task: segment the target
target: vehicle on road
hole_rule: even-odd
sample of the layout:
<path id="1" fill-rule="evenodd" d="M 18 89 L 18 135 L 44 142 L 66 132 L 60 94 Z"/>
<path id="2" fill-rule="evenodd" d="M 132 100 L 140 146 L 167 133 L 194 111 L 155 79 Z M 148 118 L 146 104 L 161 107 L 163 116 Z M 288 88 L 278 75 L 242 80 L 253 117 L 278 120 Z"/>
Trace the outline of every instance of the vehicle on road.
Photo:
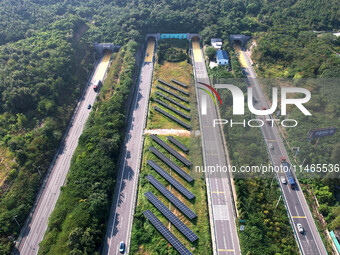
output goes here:
<path id="1" fill-rule="evenodd" d="M 87 109 L 91 109 L 91 104 L 89 104 L 87 108 Z"/>
<path id="2" fill-rule="evenodd" d="M 304 233 L 304 228 L 303 228 L 301 223 L 297 223 L 297 227 L 299 232 L 302 234 Z"/>
<path id="3" fill-rule="evenodd" d="M 285 177 L 283 176 L 280 177 L 282 183 L 285 184 L 287 183 Z"/>
<path id="4" fill-rule="evenodd" d="M 102 85 L 102 81 L 100 80 L 99 80 L 94 83 L 95 85 L 94 84 L 93 88 L 95 92 L 99 91 L 99 90 Z"/>
<path id="5" fill-rule="evenodd" d="M 124 253 L 125 251 L 125 246 L 124 242 L 120 242 L 120 244 L 119 249 L 120 253 Z"/>
<path id="6" fill-rule="evenodd" d="M 149 53 L 147 53 L 146 55 L 148 58 L 149 54 Z"/>
<path id="7" fill-rule="evenodd" d="M 274 150 L 274 147 L 272 143 L 269 143 L 269 148 L 272 150 Z"/>
<path id="8" fill-rule="evenodd" d="M 291 165 L 287 162 L 285 157 L 281 157 L 281 162 L 282 168 L 285 173 L 288 180 L 288 183 L 291 188 L 291 189 L 295 189 L 296 183 L 295 184 L 295 179 L 291 171 Z"/>

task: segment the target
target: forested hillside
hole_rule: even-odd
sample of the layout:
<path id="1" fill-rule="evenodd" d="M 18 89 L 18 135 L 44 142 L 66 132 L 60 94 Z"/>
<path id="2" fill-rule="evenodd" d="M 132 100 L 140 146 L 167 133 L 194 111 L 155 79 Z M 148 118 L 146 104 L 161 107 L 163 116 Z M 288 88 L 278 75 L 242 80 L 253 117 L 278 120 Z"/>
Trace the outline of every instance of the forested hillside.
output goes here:
<path id="1" fill-rule="evenodd" d="M 244 0 L 223 1 L 193 0 L 184 1 L 174 0 L 169 1 L 139 0 L 92 0 L 88 1 L 76 0 L 71 1 L 49 0 L 1 0 L 0 5 L 0 154 L 0 254 L 8 254 L 20 229 L 14 220 L 14 215 L 22 226 L 32 205 L 41 181 L 57 148 L 75 105 L 90 73 L 94 60 L 93 42 L 113 42 L 124 46 L 129 40 L 142 41 L 146 32 L 199 32 L 207 43 L 211 37 L 222 37 L 226 43 L 230 33 L 241 33 L 255 37 L 258 46 L 253 55 L 259 75 L 265 77 L 340 77 L 339 40 L 330 34 L 318 35 L 312 30 L 340 30 L 340 14 L 338 1 L 304 0 Z M 314 92 L 334 98 L 324 101 L 321 106 L 325 109 L 315 114 L 321 119 L 328 116 L 339 120 L 338 91 L 319 83 Z M 305 148 L 307 155 L 320 152 L 324 159 L 338 159 L 339 143 L 333 143 L 332 155 L 327 154 L 322 145 L 313 150 L 314 144 Z M 337 211 L 333 212 L 334 199 L 326 205 L 325 214 L 329 215 L 329 222 L 340 219 Z M 293 130 L 289 135 L 290 139 L 297 135 Z"/>

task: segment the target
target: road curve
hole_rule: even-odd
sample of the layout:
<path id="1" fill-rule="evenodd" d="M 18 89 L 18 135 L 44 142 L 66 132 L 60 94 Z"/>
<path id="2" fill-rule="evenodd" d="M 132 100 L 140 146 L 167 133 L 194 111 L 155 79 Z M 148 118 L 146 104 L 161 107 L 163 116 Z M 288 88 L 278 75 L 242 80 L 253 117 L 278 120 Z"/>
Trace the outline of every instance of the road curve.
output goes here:
<path id="1" fill-rule="evenodd" d="M 65 135 L 64 145 L 57 153 L 57 158 L 46 183 L 38 200 L 32 216 L 29 222 L 23 229 L 16 248 L 13 254 L 34 255 L 38 253 L 39 245 L 43 238 L 46 230 L 47 229 L 48 219 L 54 208 L 60 193 L 60 188 L 64 183 L 69 169 L 72 156 L 78 144 L 78 140 L 83 131 L 85 123 L 89 115 L 91 110 L 87 109 L 89 104 L 93 105 L 95 101 L 97 94 L 90 85 L 88 86 L 83 97 L 79 102 L 79 106 L 68 131 Z M 109 63 L 111 53 L 106 53 L 99 62 L 92 77 L 90 84 L 91 85 L 98 79 L 103 79 Z"/>
<path id="2" fill-rule="evenodd" d="M 307 255 L 317 255 L 315 254 L 327 255 L 327 252 L 324 246 L 309 208 L 299 184 L 297 189 L 293 190 L 288 186 L 279 181 L 279 182 L 291 222 L 293 226 L 294 233 L 302 254 Z M 280 158 L 283 156 L 289 159 L 288 154 L 276 126 L 272 127 L 265 123 L 261 129 L 264 139 L 268 146 L 269 143 L 273 144 L 274 149 L 268 148 L 268 152 L 274 166 L 280 166 Z M 253 89 L 253 97 L 259 102 L 255 105 L 257 109 L 262 109 L 263 106 L 269 109 L 269 106 L 261 86 L 256 78 L 255 72 L 251 64 L 251 61 L 246 52 L 241 49 L 240 53 L 246 62 L 246 75 Z M 305 234 L 300 234 L 297 229 L 297 223 L 301 223 L 305 230 Z M 277 176 L 279 180 L 280 173 Z M 263 117 L 257 116 L 261 119 Z"/>
<path id="3" fill-rule="evenodd" d="M 126 244 L 127 249 L 126 254 L 128 254 L 133 217 L 140 164 L 141 164 L 141 156 L 143 145 L 143 132 L 145 124 L 145 120 L 147 113 L 152 78 L 155 41 L 151 37 L 148 41 L 147 50 L 145 54 L 145 60 L 141 69 L 140 75 L 133 99 L 133 104 L 131 117 L 128 121 L 128 125 L 125 140 L 125 145 L 120 157 L 120 165 L 118 170 L 117 181 L 114 192 L 112 206 L 110 212 L 110 217 L 107 226 L 107 231 L 102 255 L 103 254 L 119 254 L 119 245 L 122 240 Z"/>

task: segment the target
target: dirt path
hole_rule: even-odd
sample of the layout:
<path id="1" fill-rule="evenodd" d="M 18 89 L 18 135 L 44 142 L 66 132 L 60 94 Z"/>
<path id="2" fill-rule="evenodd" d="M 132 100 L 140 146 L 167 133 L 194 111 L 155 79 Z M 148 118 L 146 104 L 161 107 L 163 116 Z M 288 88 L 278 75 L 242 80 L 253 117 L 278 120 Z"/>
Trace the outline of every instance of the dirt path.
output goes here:
<path id="1" fill-rule="evenodd" d="M 190 131 L 185 130 L 171 129 L 153 129 L 149 130 L 145 130 L 144 133 L 147 134 L 167 135 L 171 135 L 188 136 L 189 138 L 190 134 Z"/>

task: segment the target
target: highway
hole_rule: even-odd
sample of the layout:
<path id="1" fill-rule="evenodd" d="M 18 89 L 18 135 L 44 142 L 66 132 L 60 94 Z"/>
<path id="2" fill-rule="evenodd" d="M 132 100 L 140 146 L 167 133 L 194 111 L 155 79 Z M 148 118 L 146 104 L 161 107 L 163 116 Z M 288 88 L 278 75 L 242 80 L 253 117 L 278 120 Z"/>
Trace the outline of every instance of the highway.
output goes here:
<path id="1" fill-rule="evenodd" d="M 149 95 L 151 88 L 155 42 L 153 39 L 149 39 L 145 55 L 145 59 L 141 71 L 133 99 L 132 115 L 129 119 L 124 145 L 120 158 L 117 181 L 114 192 L 112 206 L 110 212 L 110 217 L 107 226 L 107 231 L 102 254 L 120 254 L 119 249 L 119 245 L 121 241 L 125 242 L 127 251 L 124 253 L 128 254 L 134 211 L 135 208 L 137 187 L 144 138 L 143 133 L 145 125 L 149 99 Z"/>
<path id="2" fill-rule="evenodd" d="M 240 254 L 240 249 L 235 220 L 235 216 L 233 212 L 233 205 L 231 189 L 228 175 L 224 173 L 216 174 L 217 173 L 206 176 L 207 189 L 210 206 L 210 219 L 212 231 L 213 253 L 227 255 L 236 254 Z M 219 128 L 213 127 L 213 119 L 218 119 L 216 109 L 213 101 L 203 90 L 197 90 L 198 105 L 202 105 L 202 98 L 206 97 L 207 103 L 207 115 L 202 115 L 201 110 L 199 116 L 202 138 L 203 157 L 205 166 L 215 166 L 217 165 L 224 166 L 228 165 L 224 148 L 221 131 Z M 196 86 L 201 87 L 197 82 L 210 83 L 201 48 L 198 40 L 192 40 L 194 62 L 194 70 Z"/>
<path id="3" fill-rule="evenodd" d="M 37 202 L 31 219 L 23 229 L 14 254 L 33 255 L 37 254 L 39 248 L 39 244 L 42 240 L 47 229 L 48 219 L 54 208 L 60 193 L 60 187 L 64 185 L 67 174 L 69 169 L 72 156 L 78 144 L 78 140 L 83 131 L 85 123 L 89 115 L 92 108 L 88 109 L 89 104 L 93 105 L 95 101 L 97 94 L 90 85 L 88 86 L 83 97 L 78 104 L 78 109 L 76 113 L 68 131 L 65 135 L 64 145 L 58 152 L 57 158 L 45 185 Z M 97 66 L 93 76 L 89 84 L 92 85 L 97 79 L 103 79 L 108 66 L 111 55 L 111 52 L 104 55 Z"/>
<path id="4" fill-rule="evenodd" d="M 287 184 L 283 184 L 280 180 L 280 175 L 286 176 L 282 172 L 277 175 L 281 189 L 283 193 L 290 218 L 293 223 L 294 230 L 298 243 L 303 254 L 307 255 L 318 254 L 326 255 L 327 253 L 314 221 L 303 193 L 299 185 L 294 191 Z M 269 155 L 274 165 L 280 165 L 280 159 L 282 156 L 286 157 L 289 163 L 289 158 L 286 150 L 277 128 L 275 125 L 272 127 L 266 123 L 265 123 L 261 129 L 268 147 L 269 142 L 273 145 L 274 149 L 267 147 Z M 256 75 L 252 66 L 251 60 L 247 53 L 240 48 L 240 58 L 242 58 L 246 61 L 242 65 L 245 69 L 247 77 L 253 89 L 254 98 L 259 102 L 254 106 L 258 109 L 262 109 L 262 107 L 270 108 L 264 94 L 261 86 L 256 78 Z M 297 223 L 301 223 L 305 231 L 305 234 L 300 234 L 297 229 Z M 256 116 L 260 119 L 264 117 Z"/>

